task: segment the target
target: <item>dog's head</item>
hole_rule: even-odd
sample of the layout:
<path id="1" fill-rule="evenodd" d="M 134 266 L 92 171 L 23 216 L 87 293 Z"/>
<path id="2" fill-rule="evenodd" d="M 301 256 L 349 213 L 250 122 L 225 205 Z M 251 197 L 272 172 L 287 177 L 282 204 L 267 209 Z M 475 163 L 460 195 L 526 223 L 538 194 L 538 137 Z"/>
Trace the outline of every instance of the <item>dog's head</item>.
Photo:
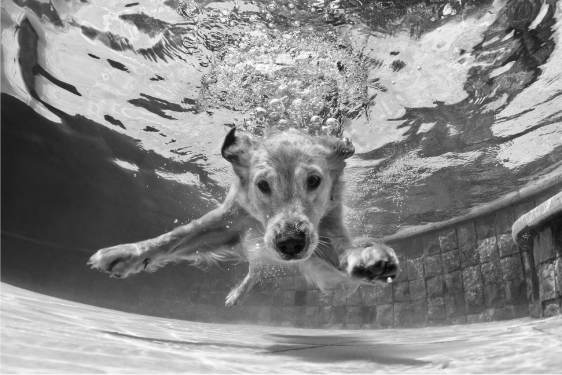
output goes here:
<path id="1" fill-rule="evenodd" d="M 260 221 L 265 229 L 264 241 L 267 249 L 279 259 L 286 261 L 296 261 L 308 258 L 315 250 L 319 240 L 318 229 L 321 219 L 340 204 L 343 184 L 340 178 L 345 166 L 345 159 L 353 155 L 354 148 L 350 141 L 333 138 L 308 136 L 296 130 L 278 133 L 259 141 L 253 141 L 246 135 L 237 135 L 234 128 L 227 135 L 222 148 L 222 156 L 232 164 L 238 180 L 238 199 L 253 217 Z"/>

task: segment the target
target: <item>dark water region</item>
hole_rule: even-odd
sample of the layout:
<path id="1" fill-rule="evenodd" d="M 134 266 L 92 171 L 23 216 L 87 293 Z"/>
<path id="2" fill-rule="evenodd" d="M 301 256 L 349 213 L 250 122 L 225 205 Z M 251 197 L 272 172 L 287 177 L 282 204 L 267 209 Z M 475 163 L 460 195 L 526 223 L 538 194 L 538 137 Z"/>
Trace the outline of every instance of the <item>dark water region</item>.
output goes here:
<path id="1" fill-rule="evenodd" d="M 219 157 L 219 145 L 231 125 L 253 132 L 263 126 L 301 126 L 313 132 L 338 132 L 352 139 L 357 150 L 348 167 L 347 221 L 355 234 L 377 236 L 392 234 L 404 227 L 450 219 L 496 199 L 550 173 L 559 173 L 561 157 L 560 99 L 559 4 L 555 1 L 512 0 L 508 1 L 280 1 L 221 2 L 199 1 L 62 1 L 5 1 L 0 8 L 3 66 L 0 97 L 3 164 L 2 198 L 9 209 L 2 209 L 1 229 L 63 243 L 62 226 L 76 227 L 79 234 L 90 230 L 92 239 L 72 242 L 88 249 L 147 236 L 195 218 L 218 204 L 229 186 L 229 165 Z M 34 227 L 23 221 L 32 210 Z M 63 210 L 67 215 L 59 220 L 52 219 Z M 129 207 L 118 209 L 114 202 Z"/>

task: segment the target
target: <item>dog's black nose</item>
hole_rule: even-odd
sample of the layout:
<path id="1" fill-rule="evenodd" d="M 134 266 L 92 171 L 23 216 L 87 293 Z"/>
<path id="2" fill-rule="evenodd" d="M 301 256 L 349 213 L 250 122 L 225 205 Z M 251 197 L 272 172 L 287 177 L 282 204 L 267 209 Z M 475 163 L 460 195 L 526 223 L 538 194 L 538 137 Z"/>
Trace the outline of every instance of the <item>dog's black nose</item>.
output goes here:
<path id="1" fill-rule="evenodd" d="M 288 256 L 289 257 L 294 257 L 301 253 L 305 249 L 306 245 L 306 236 L 304 232 L 296 232 L 279 236 L 276 242 L 276 247 L 279 252 Z"/>

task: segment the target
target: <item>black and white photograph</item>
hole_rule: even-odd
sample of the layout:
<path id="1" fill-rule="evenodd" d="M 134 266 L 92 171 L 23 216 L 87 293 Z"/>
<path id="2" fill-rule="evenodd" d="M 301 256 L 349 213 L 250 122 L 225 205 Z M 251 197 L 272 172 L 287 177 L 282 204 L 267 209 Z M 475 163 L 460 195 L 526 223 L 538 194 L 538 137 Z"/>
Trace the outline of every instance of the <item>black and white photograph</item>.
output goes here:
<path id="1" fill-rule="evenodd" d="M 562 370 L 562 0 L 1 0 L 1 194 L 0 373 L 5 374 L 375 374 L 559 374 Z"/>

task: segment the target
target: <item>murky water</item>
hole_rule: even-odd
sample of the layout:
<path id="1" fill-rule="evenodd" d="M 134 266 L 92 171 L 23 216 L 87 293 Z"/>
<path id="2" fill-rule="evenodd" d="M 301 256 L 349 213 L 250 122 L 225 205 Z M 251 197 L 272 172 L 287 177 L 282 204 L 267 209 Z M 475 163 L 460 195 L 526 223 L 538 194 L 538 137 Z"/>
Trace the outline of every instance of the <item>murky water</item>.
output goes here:
<path id="1" fill-rule="evenodd" d="M 227 130 L 233 126 L 258 134 L 267 126 L 308 128 L 312 133 L 337 133 L 352 138 L 358 152 L 348 163 L 347 219 L 355 234 L 383 235 L 396 232 L 401 227 L 452 218 L 526 185 L 530 181 L 562 170 L 562 98 L 561 3 L 553 0 L 465 1 L 286 1 L 217 2 L 184 0 L 70 1 L 7 0 L 2 3 L 2 91 L 23 101 L 41 116 L 81 134 L 98 125 L 136 140 L 138 150 L 124 152 L 113 161 L 119 167 L 145 178 L 148 170 L 138 167 L 143 154 L 160 158 L 150 172 L 157 178 L 180 184 L 191 194 L 181 203 L 193 211 L 178 220 L 182 223 L 217 205 L 230 183 L 229 165 L 219 157 L 218 149 Z"/>

